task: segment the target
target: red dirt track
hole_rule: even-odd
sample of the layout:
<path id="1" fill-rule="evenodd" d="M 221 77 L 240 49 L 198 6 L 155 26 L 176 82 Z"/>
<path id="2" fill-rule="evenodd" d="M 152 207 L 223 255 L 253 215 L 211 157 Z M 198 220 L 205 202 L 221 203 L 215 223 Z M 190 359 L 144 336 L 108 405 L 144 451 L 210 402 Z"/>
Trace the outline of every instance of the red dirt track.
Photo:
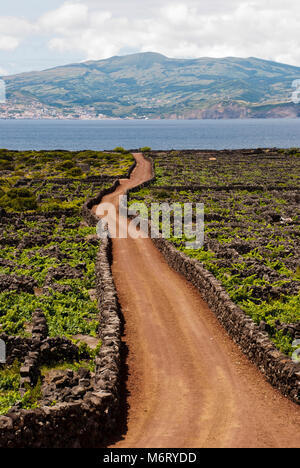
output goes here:
<path id="1" fill-rule="evenodd" d="M 229 337 L 202 299 L 198 291 L 181 276 L 170 268 L 150 239 L 128 239 L 113 239 L 113 261 L 112 270 L 125 323 L 124 340 L 128 348 L 127 364 L 128 368 L 128 412 L 126 433 L 111 447 L 118 448 L 187 448 L 220 447 L 300 447 L 300 407 L 285 398 L 268 384 L 260 373 L 247 359 Z M 114 193 L 103 198 L 103 202 L 118 203 L 118 197 L 127 190 L 151 178 L 151 164 L 139 153 L 135 155 L 137 166 L 129 179 L 124 179 Z"/>

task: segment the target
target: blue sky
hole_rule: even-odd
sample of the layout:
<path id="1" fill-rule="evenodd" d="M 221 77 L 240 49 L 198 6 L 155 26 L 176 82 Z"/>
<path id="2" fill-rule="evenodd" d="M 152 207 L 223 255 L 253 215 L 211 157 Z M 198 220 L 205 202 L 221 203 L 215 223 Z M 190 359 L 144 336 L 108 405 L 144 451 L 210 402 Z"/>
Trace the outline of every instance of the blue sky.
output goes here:
<path id="1" fill-rule="evenodd" d="M 12 50 L 0 50 L 0 75 L 3 69 L 7 74 L 33 70 L 38 70 L 47 68 L 58 65 L 84 60 L 85 55 L 77 51 L 73 53 L 61 54 L 57 54 L 57 51 L 49 49 L 48 43 L 51 38 L 51 34 L 29 35 L 24 38 L 19 46 Z M 22 18 L 28 20 L 34 24 L 41 16 L 49 11 L 59 8 L 64 2 L 61 0 L 9 0 L 0 6 L 0 17 Z"/>
<path id="2" fill-rule="evenodd" d="M 300 2 L 296 0 L 186 0 L 113 0 L 109 1 L 99 0 L 8 0 L 0 5 L 0 74 L 10 74 L 34 70 L 39 70 L 59 65 L 91 59 L 95 60 L 128 53 L 150 51 L 159 52 L 170 57 L 190 58 L 205 56 L 217 57 L 232 56 L 246 57 L 254 56 L 300 66 L 300 41 L 299 37 L 300 21 Z"/>
<path id="3" fill-rule="evenodd" d="M 42 0 L 44 1 L 36 0 L 6 0 L 5 4 L 1 5 L 0 10 L 1 16 L 19 16 L 34 20 L 44 13 L 52 9 L 55 9 L 60 6 L 63 2 L 60 0 Z"/>

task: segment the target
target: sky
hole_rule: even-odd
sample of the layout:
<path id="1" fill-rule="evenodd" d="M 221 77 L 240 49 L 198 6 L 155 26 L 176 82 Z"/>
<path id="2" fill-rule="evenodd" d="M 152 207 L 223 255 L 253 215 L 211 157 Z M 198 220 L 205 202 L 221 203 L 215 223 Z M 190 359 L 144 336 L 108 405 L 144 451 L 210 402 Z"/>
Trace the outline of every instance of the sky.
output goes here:
<path id="1" fill-rule="evenodd" d="M 40 70 L 60 65 L 88 60 L 101 60 L 112 56 L 140 52 L 159 52 L 169 57 L 186 58 L 238 56 L 239 57 L 254 57 L 286 63 L 300 67 L 300 0 L 126 0 L 42 0 L 9 0 L 0 4 L 0 76 L 35 70 Z"/>

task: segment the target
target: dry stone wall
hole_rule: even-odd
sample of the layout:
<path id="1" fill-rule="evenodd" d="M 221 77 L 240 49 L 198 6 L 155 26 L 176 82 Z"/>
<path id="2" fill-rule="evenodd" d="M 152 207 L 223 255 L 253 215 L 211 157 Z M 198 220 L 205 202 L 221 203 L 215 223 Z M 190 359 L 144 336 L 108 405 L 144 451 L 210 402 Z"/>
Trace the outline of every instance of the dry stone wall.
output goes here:
<path id="1" fill-rule="evenodd" d="M 181 274 L 198 289 L 203 299 L 209 306 L 230 336 L 239 346 L 246 355 L 260 370 L 271 384 L 296 403 L 300 405 L 300 364 L 294 363 L 290 358 L 279 352 L 269 338 L 268 334 L 260 327 L 236 305 L 232 301 L 228 294 L 219 281 L 209 272 L 205 269 L 199 261 L 190 258 L 183 253 L 178 251 L 174 246 L 165 239 L 160 236 L 151 240 L 164 256 L 167 262 L 173 269 Z M 130 193 L 149 185 L 156 179 L 154 175 L 151 180 L 129 191 Z M 294 337 L 298 336 L 299 325 L 286 327 L 294 332 Z M 155 174 L 154 161 L 150 158 L 146 158 L 151 161 L 153 174 Z"/>
<path id="2" fill-rule="evenodd" d="M 96 266 L 97 283 L 96 288 L 100 314 L 99 336 L 102 342 L 101 350 L 96 358 L 95 375 L 93 385 L 80 392 L 76 390 L 80 399 L 73 401 L 58 403 L 54 406 L 45 406 L 30 410 L 22 410 L 15 408 L 6 415 L 0 417 L 0 448 L 46 447 L 65 448 L 88 448 L 102 446 L 116 431 L 120 406 L 121 344 L 121 324 L 117 294 L 111 273 L 112 247 L 111 239 L 107 236 L 101 243 Z M 204 299 L 232 338 L 241 348 L 251 361 L 255 363 L 271 383 L 296 403 L 300 404 L 300 366 L 279 352 L 271 342 L 268 337 L 239 307 L 234 304 L 220 283 L 195 260 L 178 251 L 166 239 L 158 238 L 152 241 L 162 253 L 170 266 L 180 273 L 198 289 Z M 54 359 L 58 360 L 69 353 L 74 358 L 76 354 L 72 344 L 63 338 L 48 338 L 43 316 L 37 311 L 34 318 L 32 339 L 0 335 L 7 345 L 8 363 L 17 358 L 23 361 L 22 377 L 26 383 L 34 383 L 39 375 L 38 364 Z M 97 198 L 87 201 L 82 210 L 83 216 L 89 225 L 95 226 L 99 220 L 91 211 L 92 207 L 100 203 L 104 195 L 114 191 L 120 185 L 117 180 L 111 188 L 103 190 Z M 72 375 L 65 376 L 70 381 L 74 381 L 77 389 L 88 381 L 88 375 Z M 138 190 L 156 180 L 153 174 L 153 179 L 130 191 Z M 66 380 L 58 379 L 56 383 L 63 386 Z M 129 172 L 128 177 L 135 167 L 134 163 Z M 154 174 L 154 162 L 149 158 L 151 162 Z"/>
<path id="3" fill-rule="evenodd" d="M 295 363 L 289 358 L 277 350 L 273 343 L 271 342 L 267 333 L 254 323 L 252 319 L 243 312 L 231 299 L 219 281 L 196 260 L 191 258 L 179 251 L 165 239 L 160 237 L 152 240 L 155 245 L 161 252 L 164 256 L 168 264 L 176 271 L 180 273 L 199 290 L 201 296 L 215 314 L 228 333 L 252 362 L 255 363 L 260 370 L 271 384 L 296 403 L 300 405 L 300 364 Z M 297 337 L 298 325 L 294 330 Z M 154 172 L 154 164 L 152 160 L 153 174 Z M 155 181 L 155 175 L 150 182 Z"/>
<path id="4" fill-rule="evenodd" d="M 234 304 L 221 284 L 211 273 L 204 269 L 199 261 L 190 258 L 183 253 L 179 251 L 163 238 L 153 239 L 154 243 L 164 256 L 168 264 L 176 271 L 180 273 L 191 283 L 198 289 L 203 299 L 215 314 L 228 333 L 252 362 L 255 363 L 260 370 L 271 384 L 296 403 L 300 404 L 300 365 L 294 362 L 289 358 L 277 350 L 273 343 L 270 340 L 267 333 L 263 332 L 238 306 Z"/>
<path id="5" fill-rule="evenodd" d="M 96 292 L 99 305 L 100 317 L 99 337 L 102 343 L 101 349 L 95 360 L 95 375 L 91 382 L 90 375 L 76 375 L 71 371 L 52 382 L 47 390 L 50 396 L 55 395 L 55 391 L 60 390 L 59 395 L 67 396 L 64 387 L 68 387 L 69 401 L 58 402 L 53 406 L 42 406 L 36 409 L 26 410 L 15 407 L 4 416 L 0 416 L 0 448 L 92 448 L 102 446 L 116 431 L 119 415 L 120 400 L 121 326 L 118 301 L 111 271 L 111 239 L 107 237 L 101 241 L 96 264 Z M 0 334 L 7 346 L 7 364 L 12 363 L 16 358 L 22 362 L 20 388 L 21 394 L 25 392 L 27 385 L 35 385 L 40 376 L 39 368 L 43 363 L 58 362 L 63 359 L 78 360 L 78 348 L 65 338 L 47 338 L 48 332 L 44 316 L 37 310 L 33 318 L 32 338 L 10 337 L 4 334 Z M 103 190 L 97 198 L 88 201 L 84 206 L 82 212 L 84 218 L 89 225 L 95 226 L 99 219 L 90 211 L 93 206 L 101 202 L 103 196 L 114 191 L 119 184 L 117 180 L 111 188 Z M 129 175 L 133 171 L 135 164 L 129 170 Z"/>
<path id="6" fill-rule="evenodd" d="M 109 262 L 110 240 L 103 240 L 97 259 L 97 293 L 101 310 L 99 336 L 103 344 L 95 362 L 95 377 L 91 381 L 89 371 L 80 368 L 76 376 L 71 370 L 65 375 L 56 377 L 56 386 L 55 390 L 60 392 L 57 396 L 69 394 L 69 401 L 58 402 L 55 406 L 42 406 L 36 409 L 28 410 L 19 409 L 17 406 L 4 416 L 0 416 L 0 448 L 89 448 L 101 446 L 114 432 L 116 427 L 119 407 L 120 325 L 117 296 L 112 281 Z M 35 386 L 40 376 L 40 365 L 67 359 L 78 360 L 78 348 L 70 341 L 63 337 L 52 338 L 44 337 L 47 333 L 46 325 L 42 314 L 37 311 L 34 318 L 32 339 L 27 338 L 7 337 L 2 333 L 1 337 L 7 344 L 8 362 L 12 362 L 13 358 L 17 357 L 22 360 L 20 390 L 22 395 L 26 390 L 26 385 Z M 49 385 L 49 393 L 53 392 L 53 388 Z"/>

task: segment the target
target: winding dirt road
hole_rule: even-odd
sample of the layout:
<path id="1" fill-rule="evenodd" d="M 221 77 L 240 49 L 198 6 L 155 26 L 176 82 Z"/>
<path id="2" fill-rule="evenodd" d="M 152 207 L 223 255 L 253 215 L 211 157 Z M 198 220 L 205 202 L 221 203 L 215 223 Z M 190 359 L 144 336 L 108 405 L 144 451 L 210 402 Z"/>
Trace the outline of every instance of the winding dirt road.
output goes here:
<path id="1" fill-rule="evenodd" d="M 190 448 L 213 447 L 300 447 L 300 408 L 285 398 L 268 384 L 260 373 L 247 359 L 227 335 L 196 289 L 169 267 L 150 239 L 128 239 L 113 239 L 113 264 L 112 269 L 125 322 L 124 340 L 128 348 L 127 364 L 128 368 L 127 397 L 128 410 L 126 427 L 123 434 L 112 446 L 116 448 Z M 134 154 L 138 164 L 130 179 L 122 180 L 116 192 L 105 197 L 103 201 L 118 204 L 118 197 L 127 190 L 151 178 L 151 165 L 141 154 Z"/>

